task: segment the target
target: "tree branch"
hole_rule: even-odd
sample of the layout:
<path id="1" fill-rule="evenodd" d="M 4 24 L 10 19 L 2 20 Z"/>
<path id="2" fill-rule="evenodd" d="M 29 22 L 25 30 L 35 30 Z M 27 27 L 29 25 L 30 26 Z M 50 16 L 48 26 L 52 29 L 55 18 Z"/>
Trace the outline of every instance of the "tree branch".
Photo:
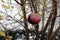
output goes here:
<path id="1" fill-rule="evenodd" d="M 22 6 L 23 5 L 16 0 L 15 1 L 16 3 Z"/>
<path id="2" fill-rule="evenodd" d="M 26 40 L 29 40 L 29 35 L 28 26 L 27 22 L 26 17 L 25 5 L 24 5 L 26 1 L 27 0 L 23 1 L 25 0 L 21 0 L 22 6 L 22 10 L 24 17 L 24 27 L 25 25 L 24 29 L 25 27 L 25 32 Z"/>
<path id="3" fill-rule="evenodd" d="M 51 27 L 48 33 L 48 35 L 47 40 L 50 40 L 51 35 L 53 31 L 54 26 L 57 14 L 57 1 L 56 0 L 52 0 L 53 6 L 53 13 L 52 11 L 53 14 L 51 22 Z"/>
<path id="4" fill-rule="evenodd" d="M 50 40 L 54 40 L 56 36 L 60 29 L 60 25 L 56 30 L 55 33 L 54 31 L 50 38 Z"/>

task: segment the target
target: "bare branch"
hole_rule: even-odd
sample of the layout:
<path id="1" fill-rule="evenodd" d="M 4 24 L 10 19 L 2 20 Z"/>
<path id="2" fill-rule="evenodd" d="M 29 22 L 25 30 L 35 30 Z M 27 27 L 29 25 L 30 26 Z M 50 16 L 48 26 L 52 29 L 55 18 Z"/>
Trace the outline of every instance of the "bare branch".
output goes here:
<path id="1" fill-rule="evenodd" d="M 26 17 L 25 5 L 24 5 L 26 2 L 26 0 L 24 1 L 25 0 L 21 0 L 22 5 L 22 9 L 24 18 L 24 27 L 25 25 L 24 29 L 25 27 L 25 32 L 26 40 L 29 40 L 29 35 L 28 26 L 27 22 Z"/>
<path id="2" fill-rule="evenodd" d="M 54 40 L 54 38 L 55 38 L 57 33 L 58 33 L 60 29 L 60 25 L 56 30 L 55 33 L 54 31 L 50 38 L 50 40 Z"/>
<path id="3" fill-rule="evenodd" d="M 16 0 L 15 1 L 16 3 L 22 6 L 23 5 Z"/>
<path id="4" fill-rule="evenodd" d="M 53 31 L 54 26 L 57 14 L 57 1 L 56 0 L 52 0 L 53 6 L 53 13 L 52 11 L 53 14 L 51 22 L 51 27 L 48 33 L 48 35 L 47 40 L 50 40 L 51 35 Z"/>

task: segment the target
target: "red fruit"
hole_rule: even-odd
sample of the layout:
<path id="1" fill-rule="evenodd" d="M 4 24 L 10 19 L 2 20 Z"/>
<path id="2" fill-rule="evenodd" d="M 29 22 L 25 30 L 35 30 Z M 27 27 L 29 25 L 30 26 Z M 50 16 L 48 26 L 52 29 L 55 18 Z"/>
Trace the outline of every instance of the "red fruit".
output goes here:
<path id="1" fill-rule="evenodd" d="M 41 20 L 40 16 L 38 15 L 40 14 L 35 13 L 31 13 L 28 17 L 28 22 L 32 24 L 36 24 L 40 22 Z"/>

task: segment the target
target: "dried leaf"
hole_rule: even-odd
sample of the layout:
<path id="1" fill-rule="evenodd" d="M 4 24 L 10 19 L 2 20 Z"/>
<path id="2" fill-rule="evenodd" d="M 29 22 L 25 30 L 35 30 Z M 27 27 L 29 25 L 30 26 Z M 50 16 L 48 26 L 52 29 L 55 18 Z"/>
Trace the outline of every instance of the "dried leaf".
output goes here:
<path id="1" fill-rule="evenodd" d="M 42 11 L 38 14 L 41 16 L 43 16 L 44 12 L 45 11 Z"/>
<path id="2" fill-rule="evenodd" d="M 4 0 L 0 0 L 3 2 L 4 2 Z"/>
<path id="3" fill-rule="evenodd" d="M 11 0 L 8 0 L 8 2 L 11 2 Z"/>
<path id="4" fill-rule="evenodd" d="M 8 6 L 6 4 L 2 4 L 2 6 L 4 9 L 8 9 Z"/>
<path id="5" fill-rule="evenodd" d="M 0 21 L 2 18 L 1 12 L 0 11 Z"/>
<path id="6" fill-rule="evenodd" d="M 5 32 L 1 31 L 0 32 L 0 36 L 6 37 L 5 36 Z"/>
<path id="7" fill-rule="evenodd" d="M 24 16 L 21 14 L 18 15 L 21 17 L 21 20 Z"/>
<path id="8" fill-rule="evenodd" d="M 42 6 L 47 7 L 46 3 L 42 3 Z"/>
<path id="9" fill-rule="evenodd" d="M 12 9 L 14 6 L 11 6 Z"/>

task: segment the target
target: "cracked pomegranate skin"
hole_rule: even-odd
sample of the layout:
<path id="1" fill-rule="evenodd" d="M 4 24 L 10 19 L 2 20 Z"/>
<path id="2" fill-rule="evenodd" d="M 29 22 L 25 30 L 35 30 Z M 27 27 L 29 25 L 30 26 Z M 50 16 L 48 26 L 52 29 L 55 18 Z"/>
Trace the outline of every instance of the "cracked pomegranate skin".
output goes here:
<path id="1" fill-rule="evenodd" d="M 40 14 L 35 13 L 31 13 L 28 17 L 28 22 L 32 24 L 36 24 L 40 22 L 41 20 L 40 16 L 38 15 Z"/>

